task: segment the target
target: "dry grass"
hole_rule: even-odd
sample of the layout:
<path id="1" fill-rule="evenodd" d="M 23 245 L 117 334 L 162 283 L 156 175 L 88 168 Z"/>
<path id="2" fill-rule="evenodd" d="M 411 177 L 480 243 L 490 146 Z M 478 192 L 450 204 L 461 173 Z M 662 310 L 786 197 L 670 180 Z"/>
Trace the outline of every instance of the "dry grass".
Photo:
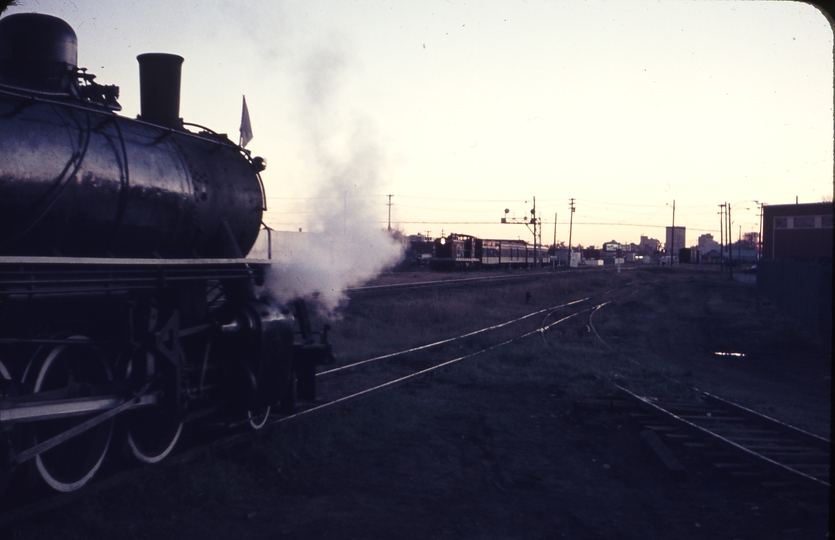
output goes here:
<path id="1" fill-rule="evenodd" d="M 370 298 L 352 303 L 334 325 L 332 336 L 336 353 L 344 361 L 361 359 L 458 335 L 552 305 L 622 286 L 631 292 L 594 313 L 593 324 L 603 341 L 585 330 L 588 319 L 574 318 L 543 336 L 537 335 L 461 362 L 403 388 L 256 435 L 252 441 L 225 452 L 214 452 L 195 463 L 163 469 L 149 468 L 132 488 L 88 498 L 46 520 L 30 523 L 11 531 L 14 538 L 151 538 L 157 530 L 169 537 L 219 536 L 218 531 L 204 530 L 206 516 L 221 509 L 246 523 L 255 511 L 260 516 L 275 510 L 252 502 L 253 494 L 265 501 L 284 501 L 291 494 L 325 502 L 335 487 L 317 473 L 318 468 L 339 463 L 350 469 L 352 457 L 382 436 L 396 442 L 426 429 L 433 433 L 445 429 L 433 419 L 450 417 L 469 390 L 489 391 L 498 396 L 487 412 L 461 421 L 475 431 L 514 432 L 520 417 L 504 411 L 511 397 L 530 394 L 555 397 L 563 402 L 582 397 L 609 394 L 618 382 L 642 394 L 683 400 L 694 399 L 693 385 L 753 402 L 757 396 L 747 393 L 748 386 L 767 391 L 777 412 L 814 426 L 828 422 L 828 403 L 811 402 L 811 387 L 806 379 L 772 375 L 781 362 L 768 363 L 774 355 L 793 350 L 801 358 L 819 353 L 803 328 L 758 304 L 752 288 L 710 273 L 645 269 L 622 273 L 558 275 L 546 281 L 466 290 L 438 289 L 391 298 Z M 750 369 L 736 371 L 735 365 L 717 363 L 712 351 L 722 347 L 744 349 L 757 361 L 763 380 L 752 378 Z M 459 450 L 454 444 L 424 450 L 431 459 L 450 459 Z M 427 386 L 448 388 L 431 393 L 431 400 L 420 397 Z M 479 348 L 481 339 L 465 344 L 466 351 Z M 382 453 L 380 463 L 398 457 Z M 525 292 L 531 292 L 531 304 L 525 304 Z M 328 510 L 314 505 L 323 516 Z"/>

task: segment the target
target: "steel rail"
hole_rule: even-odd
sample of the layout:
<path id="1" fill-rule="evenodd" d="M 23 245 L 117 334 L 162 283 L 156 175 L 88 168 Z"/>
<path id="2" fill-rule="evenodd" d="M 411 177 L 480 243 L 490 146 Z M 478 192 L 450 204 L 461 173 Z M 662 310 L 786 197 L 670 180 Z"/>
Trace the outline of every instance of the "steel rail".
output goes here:
<path id="1" fill-rule="evenodd" d="M 550 310 L 551 311 L 576 304 L 588 300 L 588 297 L 584 298 L 536 311 L 515 319 L 503 322 L 458 336 L 426 344 L 401 351 L 390 353 L 360 361 L 317 373 L 316 376 L 326 378 L 331 375 L 366 364 L 403 355 L 414 352 L 431 348 L 493 330 L 504 327 Z"/>
<path id="2" fill-rule="evenodd" d="M 494 284 L 507 282 L 520 281 L 527 279 L 536 279 L 551 275 L 540 272 L 533 273 L 507 276 L 478 277 L 474 278 L 463 278 L 444 280 L 423 281 L 419 282 L 398 284 L 380 285 L 352 288 L 345 291 L 348 296 L 353 298 L 421 289 L 433 287 L 452 287 L 470 284 Z"/>
<path id="3" fill-rule="evenodd" d="M 628 395 L 642 403 L 644 406 L 686 428 L 737 453 L 750 460 L 778 473 L 800 480 L 815 488 L 829 490 L 830 486 L 829 482 L 824 481 L 772 459 L 690 421 L 662 407 L 645 397 L 638 395 L 615 383 L 616 387 Z"/>
<path id="4" fill-rule="evenodd" d="M 787 432 L 802 438 L 810 443 L 818 445 L 822 448 L 829 450 L 831 445 L 830 440 L 815 434 L 761 413 L 724 399 L 708 392 L 702 391 L 703 395 L 712 401 L 720 403 L 738 412 L 754 418 L 769 422 L 777 429 Z"/>

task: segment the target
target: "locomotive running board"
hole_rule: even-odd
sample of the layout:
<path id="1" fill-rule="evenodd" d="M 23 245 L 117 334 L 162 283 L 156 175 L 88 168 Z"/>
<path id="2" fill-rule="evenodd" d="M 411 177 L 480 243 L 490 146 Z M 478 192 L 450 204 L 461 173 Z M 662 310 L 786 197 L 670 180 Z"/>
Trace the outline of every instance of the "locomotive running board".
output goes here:
<path id="1" fill-rule="evenodd" d="M 12 399 L 0 405 L 0 425 L 7 423 L 30 422 L 77 416 L 102 411 L 108 411 L 127 402 L 136 407 L 156 404 L 157 400 L 157 394 L 148 394 L 134 399 L 127 400 L 122 396 L 99 396 L 95 397 L 17 402 Z M 25 396 L 31 399 L 32 396 Z"/>
<path id="2" fill-rule="evenodd" d="M 152 402 L 156 402 L 157 394 L 148 394 L 130 399 L 119 405 L 110 409 L 103 413 L 95 417 L 91 418 L 72 428 L 34 446 L 14 455 L 11 460 L 12 466 L 17 466 L 54 447 L 96 426 L 109 420 L 118 414 L 132 408 L 145 405 L 145 398 L 153 398 Z"/>

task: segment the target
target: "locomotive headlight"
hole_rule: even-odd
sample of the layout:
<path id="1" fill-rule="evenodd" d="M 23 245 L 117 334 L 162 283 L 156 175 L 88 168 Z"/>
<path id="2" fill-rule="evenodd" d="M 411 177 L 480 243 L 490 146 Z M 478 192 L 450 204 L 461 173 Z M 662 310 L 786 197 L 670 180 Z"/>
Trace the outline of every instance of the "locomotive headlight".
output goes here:
<path id="1" fill-rule="evenodd" d="M 255 157 L 252 161 L 252 165 L 256 172 L 263 172 L 266 168 L 266 162 L 265 158 L 261 157 Z"/>
<path id="2" fill-rule="evenodd" d="M 446 239 L 442 237 L 440 240 L 440 244 L 443 245 L 445 245 L 446 241 Z"/>

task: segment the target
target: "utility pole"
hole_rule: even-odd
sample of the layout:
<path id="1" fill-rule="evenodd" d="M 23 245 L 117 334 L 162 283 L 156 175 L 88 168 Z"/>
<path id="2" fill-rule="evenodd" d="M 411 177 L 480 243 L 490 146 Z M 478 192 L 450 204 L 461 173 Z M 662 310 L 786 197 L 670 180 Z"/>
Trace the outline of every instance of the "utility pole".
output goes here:
<path id="1" fill-rule="evenodd" d="M 556 251 L 556 240 L 557 220 L 557 215 L 559 215 L 555 212 L 554 226 L 553 243 L 555 249 Z"/>
<path id="2" fill-rule="evenodd" d="M 763 208 L 765 203 L 760 203 L 760 212 L 759 231 L 757 241 L 757 261 L 761 260 L 762 254 L 761 255 L 762 247 L 762 237 L 763 229 L 762 231 L 763 213 Z"/>
<path id="3" fill-rule="evenodd" d="M 726 229 L 728 238 L 728 255 L 729 277 L 731 279 L 733 279 L 733 266 L 732 253 L 731 236 L 732 238 L 731 230 L 731 226 L 732 222 L 731 217 L 731 207 L 729 204 L 727 207 L 727 225 Z"/>
<path id="4" fill-rule="evenodd" d="M 557 213 L 555 212 L 554 226 L 553 243 L 553 258 L 552 260 L 554 264 L 551 266 L 555 268 L 558 262 L 557 255 L 556 237 L 557 221 Z"/>
<path id="5" fill-rule="evenodd" d="M 535 196 L 533 196 L 533 207 L 530 212 L 532 217 L 530 221 L 533 223 L 534 249 L 533 259 L 535 268 L 537 265 L 538 254 L 537 243 L 537 228 L 536 209 Z"/>
<path id="6" fill-rule="evenodd" d="M 719 236 L 720 244 L 720 256 L 721 264 L 720 268 L 723 274 L 724 272 L 724 228 L 723 224 L 724 220 L 724 214 L 725 204 L 719 204 L 720 212 L 719 211 L 720 218 L 720 238 Z"/>
<path id="7" fill-rule="evenodd" d="M 391 205 L 392 207 L 391 199 L 393 195 L 391 194 L 387 194 L 388 200 L 388 229 L 387 227 L 388 232 L 391 232 Z"/>
<path id="8" fill-rule="evenodd" d="M 570 268 L 572 248 L 572 243 L 573 221 L 573 214 L 575 211 L 574 202 L 575 198 L 570 198 L 570 224 L 569 237 L 568 256 L 569 258 L 568 263 Z"/>

